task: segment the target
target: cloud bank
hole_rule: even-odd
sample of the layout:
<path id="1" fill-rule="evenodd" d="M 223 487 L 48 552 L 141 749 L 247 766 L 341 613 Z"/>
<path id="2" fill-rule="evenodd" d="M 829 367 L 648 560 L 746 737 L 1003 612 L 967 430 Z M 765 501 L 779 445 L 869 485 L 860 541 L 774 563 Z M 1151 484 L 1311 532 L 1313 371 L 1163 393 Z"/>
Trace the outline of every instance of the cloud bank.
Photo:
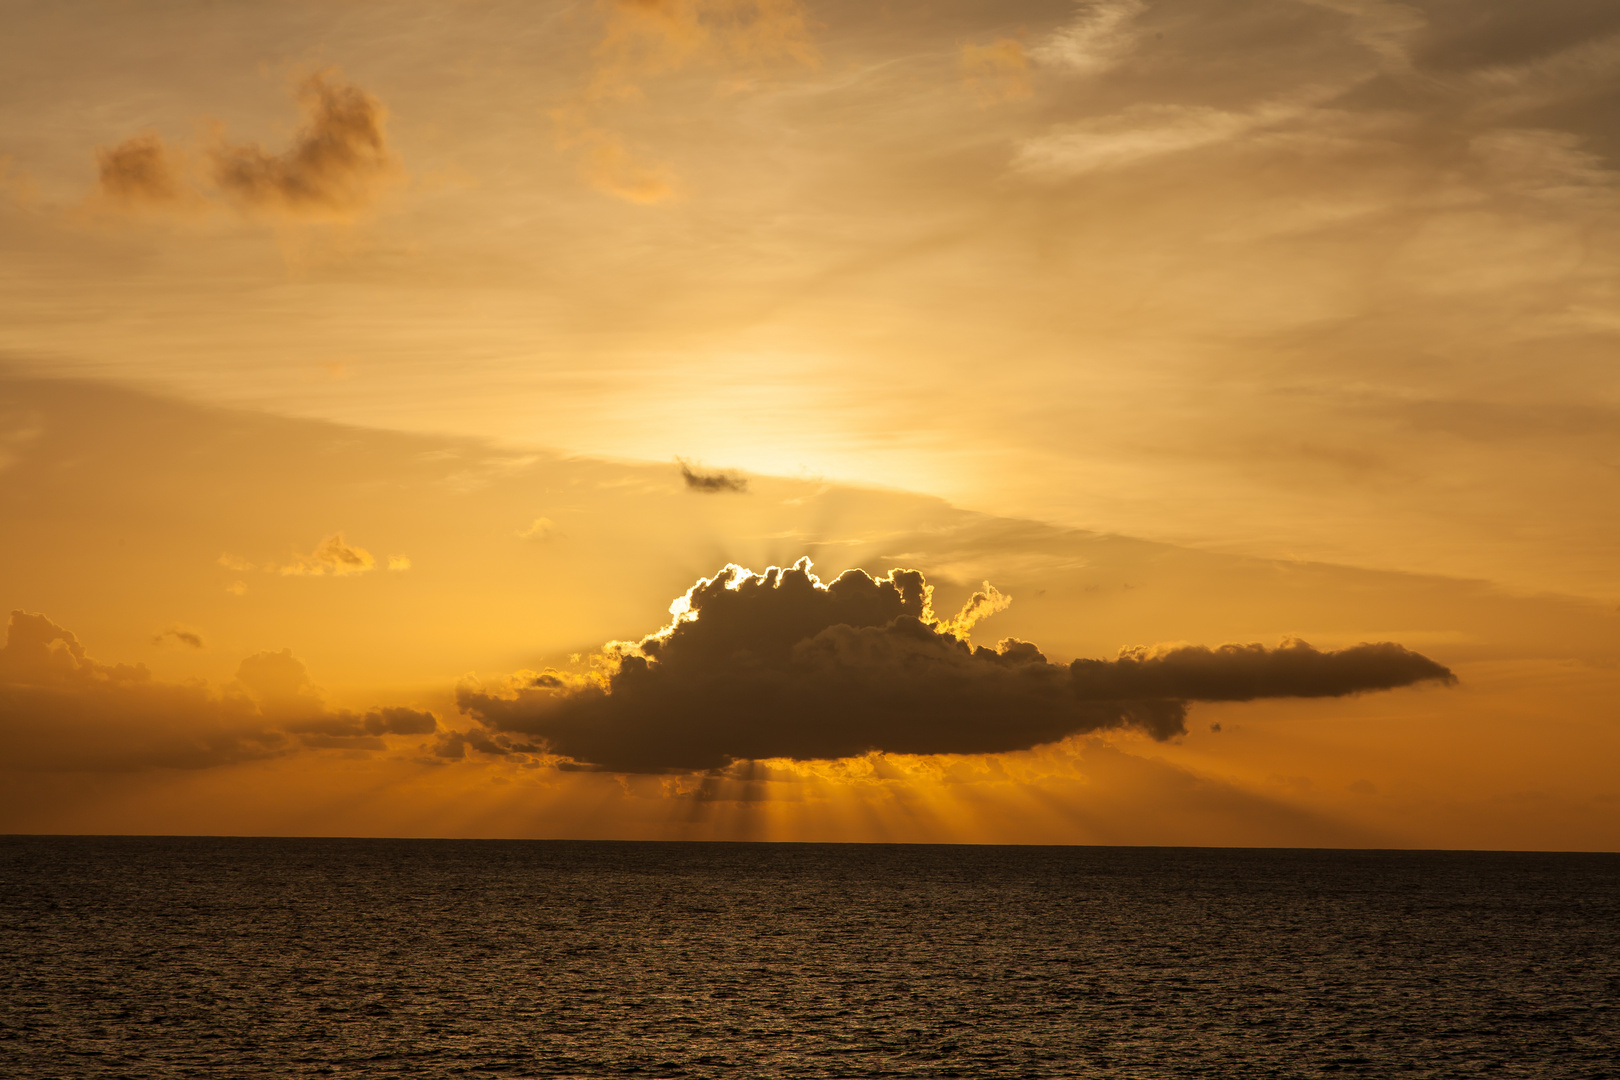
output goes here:
<path id="1" fill-rule="evenodd" d="M 972 646 L 963 628 L 1006 601 L 987 585 L 955 619 L 940 621 L 931 609 L 932 589 L 916 570 L 896 570 L 875 579 L 857 569 L 823 584 L 803 558 L 791 568 L 771 568 L 759 576 L 734 564 L 699 582 L 671 606 L 672 623 L 638 642 L 610 643 L 597 670 L 585 675 L 555 671 L 519 673 L 502 692 L 464 684 L 457 704 L 510 749 L 514 737 L 588 767 L 624 772 L 681 772 L 722 768 L 735 761 L 773 758 L 832 759 L 879 751 L 915 754 L 994 753 L 1026 749 L 1079 733 L 1130 726 L 1162 740 L 1184 732 L 1188 702 L 1332 696 L 1454 679 L 1448 668 L 1387 642 L 1324 653 L 1296 640 L 1271 650 L 1259 645 L 1126 650 L 1116 659 L 1050 663 L 1034 643 L 1005 638 L 993 649 Z"/>
<path id="2" fill-rule="evenodd" d="M 305 748 L 385 750 L 384 735 L 430 735 L 439 729 L 433 714 L 404 707 L 374 708 L 362 714 L 329 707 L 291 650 L 258 653 L 241 661 L 234 683 L 216 692 L 201 681 L 179 684 L 155 680 L 145 665 L 103 664 L 89 657 L 75 635 L 39 613 L 12 611 L 0 655 L 0 769 L 81 772 L 126 772 L 156 769 L 199 769 L 279 756 Z"/>

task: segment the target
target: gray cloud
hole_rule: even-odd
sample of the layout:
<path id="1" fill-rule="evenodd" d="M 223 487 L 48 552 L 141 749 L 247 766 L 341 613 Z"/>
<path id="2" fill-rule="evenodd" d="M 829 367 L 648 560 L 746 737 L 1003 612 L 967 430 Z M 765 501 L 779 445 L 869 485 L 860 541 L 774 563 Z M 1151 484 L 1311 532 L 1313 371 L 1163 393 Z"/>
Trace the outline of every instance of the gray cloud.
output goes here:
<path id="1" fill-rule="evenodd" d="M 735 473 L 726 471 L 706 472 L 696 470 L 684 459 L 677 458 L 677 464 L 688 489 L 708 494 L 733 493 L 746 493 L 748 483 L 746 478 Z"/>
<path id="2" fill-rule="evenodd" d="M 163 644 L 169 641 L 188 648 L 201 650 L 205 647 L 204 641 L 198 633 L 176 626 L 167 629 L 153 638 L 154 644 Z"/>
<path id="3" fill-rule="evenodd" d="M 611 644 L 606 674 L 528 673 L 502 693 L 463 685 L 457 704 L 491 733 L 521 736 L 578 763 L 621 772 L 673 772 L 721 768 L 734 761 L 770 758 L 829 759 L 877 751 L 908 753 L 993 753 L 1025 749 L 1083 732 L 1130 725 L 1161 739 L 1184 733 L 1187 702 L 1342 695 L 1454 678 L 1445 667 L 1392 643 L 1373 644 L 1327 653 L 1295 640 L 1271 650 L 1259 645 L 1126 650 L 1117 660 L 1051 664 L 1033 643 L 1006 638 L 994 649 L 975 646 L 945 629 L 961 620 L 936 620 L 930 604 L 932 590 L 917 570 L 897 570 L 877 579 L 855 570 L 823 585 L 805 560 L 755 576 L 734 565 L 698 583 L 672 607 L 673 624 L 636 642 Z"/>

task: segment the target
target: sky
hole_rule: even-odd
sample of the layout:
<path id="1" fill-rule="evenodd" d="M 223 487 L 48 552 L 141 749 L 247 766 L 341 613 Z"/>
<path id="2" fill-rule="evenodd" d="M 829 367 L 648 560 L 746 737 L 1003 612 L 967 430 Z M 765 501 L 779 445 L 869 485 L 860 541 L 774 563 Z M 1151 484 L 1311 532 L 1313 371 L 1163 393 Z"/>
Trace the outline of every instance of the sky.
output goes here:
<path id="1" fill-rule="evenodd" d="M 0 522 L 0 831 L 1328 846 L 1620 850 L 1620 128 L 1620 8 L 1601 2 L 1322 0 L 857 3 L 786 0 L 17 3 L 0 10 Z"/>

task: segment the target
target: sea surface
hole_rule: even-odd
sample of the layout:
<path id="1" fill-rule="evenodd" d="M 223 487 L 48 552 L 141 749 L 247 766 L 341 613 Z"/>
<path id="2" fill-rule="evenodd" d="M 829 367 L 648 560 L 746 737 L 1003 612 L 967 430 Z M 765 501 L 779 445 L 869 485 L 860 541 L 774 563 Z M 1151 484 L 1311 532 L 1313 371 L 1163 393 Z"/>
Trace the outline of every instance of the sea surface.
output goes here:
<path id="1" fill-rule="evenodd" d="M 1620 855 L 1104 848 L 381 840 L 0 837 L 0 1077 L 939 1077 L 1620 1077 Z"/>

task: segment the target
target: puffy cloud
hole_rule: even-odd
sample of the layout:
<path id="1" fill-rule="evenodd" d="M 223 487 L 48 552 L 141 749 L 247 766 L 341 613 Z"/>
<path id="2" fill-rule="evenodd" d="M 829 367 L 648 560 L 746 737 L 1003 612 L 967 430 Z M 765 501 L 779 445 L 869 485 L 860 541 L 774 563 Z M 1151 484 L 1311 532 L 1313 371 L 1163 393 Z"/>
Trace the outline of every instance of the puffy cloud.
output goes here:
<path id="1" fill-rule="evenodd" d="M 940 631 L 966 638 L 972 627 L 982 620 L 1008 608 L 1013 600 L 998 590 L 986 580 L 969 598 L 956 616 L 940 624 Z"/>
<path id="2" fill-rule="evenodd" d="M 277 154 L 256 143 L 233 144 L 221 138 L 203 154 L 209 162 L 207 181 L 195 186 L 186 179 L 185 153 L 150 133 L 133 137 L 114 146 L 97 150 L 99 171 L 97 192 L 107 203 L 127 209 L 173 211 L 204 208 L 223 195 L 245 210 L 307 220 L 348 221 L 373 205 L 387 187 L 402 175 L 401 165 L 386 141 L 386 110 L 376 98 L 330 72 L 311 75 L 296 91 L 306 122 L 289 147 Z"/>
<path id="3" fill-rule="evenodd" d="M 747 493 L 747 479 L 735 473 L 725 471 L 707 472 L 694 469 L 687 461 L 678 458 L 677 463 L 685 483 L 688 489 L 708 494 L 733 493 Z"/>
<path id="4" fill-rule="evenodd" d="M 305 218 L 346 219 L 369 207 L 400 172 L 400 166 L 385 138 L 386 111 L 377 99 L 328 72 L 305 79 L 297 95 L 307 121 L 290 148 L 275 154 L 256 144 L 220 144 L 212 149 L 212 178 L 221 190 L 248 206 Z"/>
<path id="5" fill-rule="evenodd" d="M 757 575 L 734 565 L 698 583 L 671 606 L 672 623 L 635 643 L 610 643 L 599 669 L 584 675 L 553 671 L 519 674 L 499 693 L 464 684 L 457 703 L 493 736 L 521 736 L 556 754 L 590 766 L 622 772 L 674 772 L 715 769 L 737 760 L 842 758 L 875 751 L 918 754 L 993 753 L 1025 749 L 1083 732 L 1131 725 L 1162 739 L 1184 732 L 1187 701 L 1340 695 L 1453 678 L 1445 667 L 1391 643 L 1323 653 L 1295 640 L 1273 650 L 1258 645 L 1126 650 L 1117 660 L 1051 664 L 1034 644 L 1007 638 L 994 649 L 976 647 L 950 629 L 976 620 L 1005 599 L 987 586 L 954 620 L 939 622 L 931 609 L 931 588 L 917 570 L 897 570 L 876 579 L 856 570 L 823 584 L 805 560 Z"/>
<path id="6" fill-rule="evenodd" d="M 153 132 L 130 138 L 112 147 L 97 150 L 99 194 L 118 204 L 130 208 L 171 208 L 194 200 L 197 196 L 185 182 L 179 154 Z"/>
<path id="7" fill-rule="evenodd" d="M 162 768 L 191 769 L 213 767 L 286 754 L 301 746 L 370 750 L 386 748 L 382 736 L 432 734 L 439 728 L 433 714 L 403 707 L 376 708 L 362 714 L 330 709 L 291 650 L 258 653 L 241 661 L 234 684 L 216 692 L 200 681 L 180 684 L 157 681 L 143 665 L 107 665 L 90 658 L 76 636 L 41 614 L 13 611 L 0 652 L 0 769 L 45 771 L 129 771 Z"/>
<path id="8" fill-rule="evenodd" d="M 284 575 L 342 576 L 366 572 L 375 568 L 377 562 L 368 550 L 347 544 L 340 531 L 327 537 L 307 556 L 299 556 L 295 562 L 280 567 L 279 572 Z"/>

